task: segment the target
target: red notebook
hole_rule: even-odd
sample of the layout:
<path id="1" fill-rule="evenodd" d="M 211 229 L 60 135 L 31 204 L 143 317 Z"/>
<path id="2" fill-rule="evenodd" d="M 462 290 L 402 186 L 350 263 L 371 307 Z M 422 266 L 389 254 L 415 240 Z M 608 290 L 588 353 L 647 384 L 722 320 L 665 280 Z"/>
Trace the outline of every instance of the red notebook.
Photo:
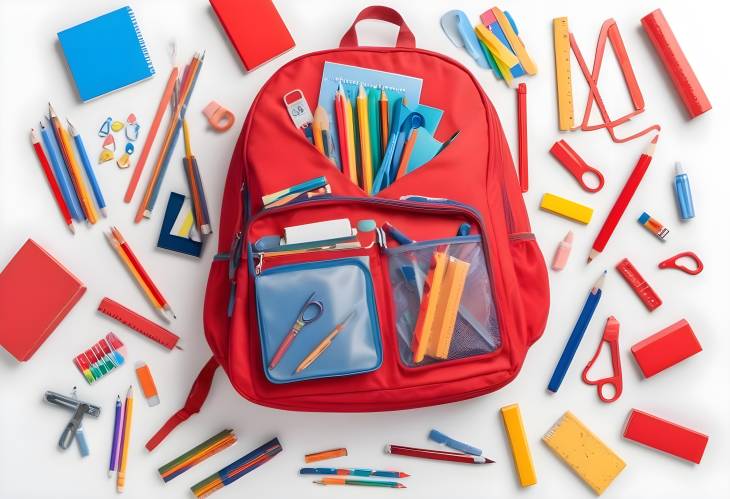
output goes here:
<path id="1" fill-rule="evenodd" d="M 273 0 L 210 0 L 211 5 L 248 72 L 294 47 L 295 43 L 272 1 Z"/>
<path id="2" fill-rule="evenodd" d="M 0 345 L 19 361 L 25 361 L 30 358 L 77 302 L 86 290 L 83 284 L 33 240 L 28 239 L 0 274 Z"/>

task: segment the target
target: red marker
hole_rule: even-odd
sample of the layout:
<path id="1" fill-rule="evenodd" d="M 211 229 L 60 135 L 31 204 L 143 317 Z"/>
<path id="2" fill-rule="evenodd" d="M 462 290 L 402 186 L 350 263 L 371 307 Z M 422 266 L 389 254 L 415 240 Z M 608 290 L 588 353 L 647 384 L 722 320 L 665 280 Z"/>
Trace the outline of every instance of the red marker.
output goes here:
<path id="1" fill-rule="evenodd" d="M 528 191 L 528 160 L 527 137 L 527 107 L 526 99 L 527 89 L 525 83 L 519 83 L 517 90 L 518 112 L 518 162 L 519 180 L 522 192 L 525 193 Z"/>
<path id="2" fill-rule="evenodd" d="M 657 134 L 648 145 L 644 152 L 640 157 L 630 176 L 619 195 L 594 242 L 588 260 L 588 264 L 604 250 L 606 245 L 645 174 L 652 160 L 656 147 L 659 135 Z"/>

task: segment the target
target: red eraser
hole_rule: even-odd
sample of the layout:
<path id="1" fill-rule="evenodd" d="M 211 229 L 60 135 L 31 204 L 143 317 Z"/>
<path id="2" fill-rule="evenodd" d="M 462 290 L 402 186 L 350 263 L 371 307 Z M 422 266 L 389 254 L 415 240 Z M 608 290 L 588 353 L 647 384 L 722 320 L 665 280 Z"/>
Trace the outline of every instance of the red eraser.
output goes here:
<path id="1" fill-rule="evenodd" d="M 677 322 L 633 345 L 631 351 L 644 377 L 648 378 L 668 368 L 701 351 L 702 348 L 692 329 L 686 320 L 683 319 Z"/>
<path id="2" fill-rule="evenodd" d="M 628 439 L 692 462 L 699 464 L 709 439 L 708 436 L 690 429 L 636 409 L 632 409 L 627 420 L 623 436 Z"/>
<path id="3" fill-rule="evenodd" d="M 646 281 L 631 262 L 625 257 L 616 265 L 616 269 L 625 280 L 640 299 L 645 306 L 650 312 L 656 309 L 663 303 L 661 299 L 655 291 Z"/>
<path id="4" fill-rule="evenodd" d="M 659 56 L 676 89 L 682 100 L 691 119 L 711 109 L 712 106 L 700 83 L 681 48 L 661 10 L 657 9 L 641 19 L 642 25 Z"/>

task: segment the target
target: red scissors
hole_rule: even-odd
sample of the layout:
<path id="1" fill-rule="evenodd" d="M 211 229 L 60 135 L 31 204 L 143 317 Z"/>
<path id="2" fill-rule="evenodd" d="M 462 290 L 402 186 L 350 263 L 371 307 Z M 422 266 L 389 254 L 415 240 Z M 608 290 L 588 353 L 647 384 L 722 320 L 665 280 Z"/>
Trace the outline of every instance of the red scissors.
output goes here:
<path id="1" fill-rule="evenodd" d="M 666 269 L 670 268 L 679 270 L 691 275 L 697 275 L 703 270 L 704 266 L 702 262 L 696 254 L 690 251 L 683 251 L 659 263 L 658 266 L 661 269 Z M 684 265 L 676 263 L 678 260 L 685 257 L 694 261 L 695 265 L 694 270 Z"/>
<path id="2" fill-rule="evenodd" d="M 315 293 L 313 292 L 307 299 L 299 312 L 293 325 L 278 347 L 269 365 L 269 369 L 274 369 L 278 364 L 299 332 L 307 325 L 317 320 L 322 315 L 324 308 L 323 303 L 318 300 L 313 300 Z"/>
<path id="3" fill-rule="evenodd" d="M 612 315 L 608 317 L 602 338 L 593 357 L 583 370 L 582 377 L 583 382 L 589 385 L 596 385 L 598 397 L 605 403 L 609 403 L 613 402 L 619 398 L 622 392 L 622 376 L 621 365 L 618 347 L 619 323 Z M 587 375 L 600 354 L 604 342 L 608 343 L 610 348 L 611 359 L 614 375 L 596 380 L 589 380 Z M 603 393 L 603 387 L 610 384 L 614 389 L 614 395 L 610 398 L 605 397 Z"/>

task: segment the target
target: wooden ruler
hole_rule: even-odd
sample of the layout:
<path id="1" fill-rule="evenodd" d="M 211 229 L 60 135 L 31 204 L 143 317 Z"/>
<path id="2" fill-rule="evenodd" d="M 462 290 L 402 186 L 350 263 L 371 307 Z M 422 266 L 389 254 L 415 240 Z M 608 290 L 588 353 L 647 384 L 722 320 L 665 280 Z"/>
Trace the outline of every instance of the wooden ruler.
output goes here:
<path id="1" fill-rule="evenodd" d="M 570 46 L 568 22 L 567 16 L 553 19 L 555 66 L 559 121 L 559 130 L 564 131 L 568 131 L 574 129 L 574 113 L 571 72 L 570 55 Z"/>

